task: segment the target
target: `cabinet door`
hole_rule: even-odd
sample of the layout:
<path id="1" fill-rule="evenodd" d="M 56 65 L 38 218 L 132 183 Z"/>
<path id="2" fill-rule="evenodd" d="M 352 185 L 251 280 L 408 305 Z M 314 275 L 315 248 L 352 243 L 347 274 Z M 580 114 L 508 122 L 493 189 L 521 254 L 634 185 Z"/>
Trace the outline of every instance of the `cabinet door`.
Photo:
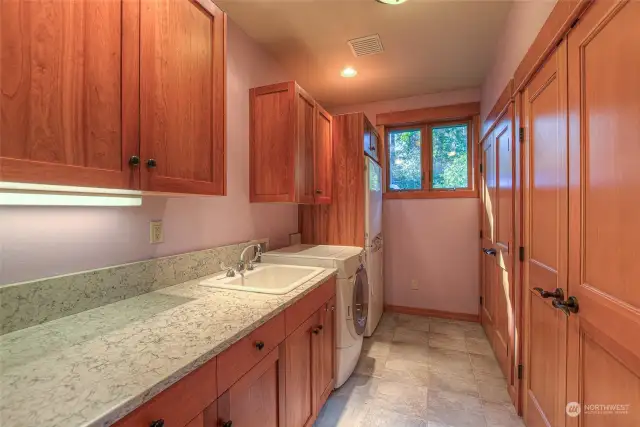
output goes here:
<path id="1" fill-rule="evenodd" d="M 225 26 L 226 16 L 209 0 L 156 0 L 141 2 L 140 41 L 140 119 L 142 170 L 142 189 L 152 191 L 225 195 L 225 119 L 224 115 L 225 95 Z"/>
<path id="2" fill-rule="evenodd" d="M 330 204 L 332 199 L 332 116 L 321 107 L 317 105 L 315 140 L 315 204 Z"/>
<path id="3" fill-rule="evenodd" d="M 218 422 L 213 424 L 214 418 L 211 414 L 206 414 L 205 427 L 214 427 L 230 425 L 234 427 L 281 427 L 281 397 L 284 391 L 280 386 L 283 373 L 280 368 L 279 348 L 276 348 L 264 359 L 245 375 L 218 399 Z"/>
<path id="4" fill-rule="evenodd" d="M 335 333 L 335 297 L 323 305 L 319 312 L 320 322 L 322 328 L 315 341 L 315 362 L 314 366 L 315 372 L 316 413 L 318 413 L 328 398 L 334 387 L 335 357 L 336 350 Z"/>
<path id="5" fill-rule="evenodd" d="M 315 101 L 303 90 L 299 86 L 296 89 L 296 98 L 297 122 L 296 126 L 298 146 L 298 156 L 296 180 L 297 184 L 298 202 L 306 204 L 313 204 L 315 199 L 315 185 L 314 180 L 315 166 L 315 129 L 316 105 Z"/>
<path id="6" fill-rule="evenodd" d="M 492 132 L 484 141 L 482 147 L 482 162 L 483 168 L 481 179 L 483 205 L 482 220 L 482 238 L 481 243 L 483 252 L 482 257 L 482 295 L 481 322 L 490 342 L 493 342 L 495 327 L 495 305 L 497 282 L 497 268 L 495 242 L 496 230 L 495 232 L 496 216 L 495 210 L 497 197 L 496 193 L 497 181 L 496 151 L 495 144 L 495 136 Z"/>
<path id="7" fill-rule="evenodd" d="M 285 341 L 285 353 L 286 401 L 285 405 L 286 415 L 285 427 L 297 427 L 312 426 L 314 419 L 314 412 L 315 406 L 313 388 L 313 368 L 314 339 L 319 330 L 319 312 L 316 312 L 293 332 Z"/>
<path id="8" fill-rule="evenodd" d="M 0 106 L 0 179 L 5 181 L 116 188 L 138 188 L 138 170 L 128 164 L 130 157 L 138 155 L 138 38 L 139 4 L 135 2 L 107 0 L 77 1 L 47 1 L 43 0 L 15 1 L 2 0 L 0 4 L 1 91 Z"/>

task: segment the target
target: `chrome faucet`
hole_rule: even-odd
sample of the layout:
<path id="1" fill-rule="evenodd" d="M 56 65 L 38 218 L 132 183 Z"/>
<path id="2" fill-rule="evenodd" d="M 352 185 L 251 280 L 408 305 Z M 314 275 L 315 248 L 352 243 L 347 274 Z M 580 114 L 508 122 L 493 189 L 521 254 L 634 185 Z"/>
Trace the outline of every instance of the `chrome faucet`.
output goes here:
<path id="1" fill-rule="evenodd" d="M 239 274 L 243 275 L 247 271 L 254 270 L 256 261 L 258 263 L 262 253 L 262 248 L 260 244 L 253 244 L 245 247 L 241 253 L 240 258 L 236 270 Z M 245 255 L 250 249 L 254 249 L 255 253 L 254 257 L 247 262 L 245 262 Z"/>

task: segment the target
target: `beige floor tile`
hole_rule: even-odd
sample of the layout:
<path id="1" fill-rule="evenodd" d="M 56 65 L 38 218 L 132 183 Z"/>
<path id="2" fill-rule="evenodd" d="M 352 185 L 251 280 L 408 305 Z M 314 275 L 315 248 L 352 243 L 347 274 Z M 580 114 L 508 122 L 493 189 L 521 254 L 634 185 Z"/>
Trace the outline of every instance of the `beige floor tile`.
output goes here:
<path id="1" fill-rule="evenodd" d="M 486 338 L 475 338 L 466 336 L 465 341 L 466 339 L 466 348 L 469 353 L 485 355 L 493 355 L 493 351 L 490 344 Z"/>
<path id="2" fill-rule="evenodd" d="M 418 316 L 402 314 L 399 314 L 397 320 L 397 326 L 403 327 L 409 329 L 417 331 L 429 332 L 430 324 L 430 318 L 422 316 Z"/>
<path id="3" fill-rule="evenodd" d="M 478 387 L 481 399 L 485 401 L 490 402 L 502 404 L 510 404 L 511 400 L 507 390 L 506 385 L 498 385 L 490 383 L 479 381 L 478 383 Z"/>
<path id="4" fill-rule="evenodd" d="M 365 399 L 370 399 L 375 396 L 380 379 L 373 377 L 356 373 L 354 373 L 341 387 L 333 392 L 332 396 L 355 397 L 359 397 Z"/>
<path id="5" fill-rule="evenodd" d="M 376 377 L 380 377 L 384 369 L 384 366 L 387 360 L 383 358 L 374 358 L 367 356 L 362 356 L 359 360 L 355 368 L 354 372 L 358 374 Z"/>
<path id="6" fill-rule="evenodd" d="M 322 409 L 313 427 L 351 427 L 358 426 L 361 422 L 368 408 L 368 400 L 352 396 L 341 396 L 331 395 Z"/>
<path id="7" fill-rule="evenodd" d="M 484 409 L 484 413 L 487 423 L 487 427 L 525 427 L 525 426 L 521 418 L 514 413 L 516 412 L 507 409 L 503 407 L 493 407 L 489 408 L 485 407 Z"/>
<path id="8" fill-rule="evenodd" d="M 466 352 L 467 350 L 466 344 L 464 336 L 460 337 L 456 335 L 449 335 L 438 333 L 433 332 L 429 334 L 429 347 L 435 348 L 439 348 L 451 350 L 455 350 L 463 352 Z"/>
<path id="9" fill-rule="evenodd" d="M 405 384 L 393 381 L 380 381 L 376 391 L 376 396 L 372 403 L 375 406 L 414 417 L 423 418 L 426 416 L 427 408 L 428 388 L 409 384 Z"/>
<path id="10" fill-rule="evenodd" d="M 385 370 L 382 374 L 381 379 L 387 381 L 392 381 L 410 385 L 428 387 L 429 383 L 429 370 L 427 365 L 405 360 L 398 359 L 394 360 L 388 360 L 385 366 Z"/>
<path id="11" fill-rule="evenodd" d="M 474 373 L 478 375 L 478 376 L 499 378 L 503 378 L 504 376 L 500 367 L 497 361 L 493 355 L 485 355 L 469 354 Z"/>
<path id="12" fill-rule="evenodd" d="M 486 333 L 485 333 L 483 327 L 478 324 L 476 328 L 469 329 L 464 331 L 464 335 L 468 338 L 472 338 L 487 339 Z"/>
<path id="13" fill-rule="evenodd" d="M 393 342 L 391 345 L 389 354 L 387 361 L 399 360 L 416 362 L 417 363 L 428 364 L 429 360 L 430 349 L 427 343 L 423 343 L 417 344 L 401 342 Z"/>
<path id="14" fill-rule="evenodd" d="M 460 376 L 435 370 L 429 370 L 428 380 L 427 385 L 430 390 L 436 390 L 448 392 L 452 392 L 470 395 L 475 397 L 479 396 L 478 386 L 474 378 L 468 375 L 464 376 Z"/>
<path id="15" fill-rule="evenodd" d="M 362 355 L 371 357 L 376 358 L 385 358 L 389 356 L 391 344 L 390 342 L 379 341 L 369 338 L 365 338 L 363 344 Z"/>
<path id="16" fill-rule="evenodd" d="M 486 423 L 481 402 L 478 398 L 458 393 L 446 392 L 434 390 L 430 390 L 428 400 L 428 420 L 450 426 L 461 427 L 485 427 Z"/>
<path id="17" fill-rule="evenodd" d="M 433 332 L 457 337 L 464 338 L 465 334 L 465 329 L 460 325 L 451 321 L 444 321 L 441 320 L 430 323 L 430 332 Z"/>
<path id="18" fill-rule="evenodd" d="M 417 331 L 400 326 L 395 329 L 395 332 L 393 338 L 393 342 L 399 342 L 411 344 L 423 344 L 427 345 L 429 340 L 429 333 L 422 331 Z"/>
<path id="19" fill-rule="evenodd" d="M 375 402 L 369 406 L 365 415 L 359 426 L 362 427 L 427 427 L 427 422 L 420 418 L 411 416 L 401 413 L 376 406 Z"/>
<path id="20" fill-rule="evenodd" d="M 391 342 L 395 333 L 395 327 L 387 329 L 381 329 L 377 328 L 373 335 L 366 339 L 369 339 L 373 341 L 384 342 Z"/>
<path id="21" fill-rule="evenodd" d="M 466 377 L 473 376 L 473 371 L 469 356 L 466 352 L 462 352 L 454 350 L 435 348 L 429 348 L 429 368 L 436 371 L 453 374 Z"/>

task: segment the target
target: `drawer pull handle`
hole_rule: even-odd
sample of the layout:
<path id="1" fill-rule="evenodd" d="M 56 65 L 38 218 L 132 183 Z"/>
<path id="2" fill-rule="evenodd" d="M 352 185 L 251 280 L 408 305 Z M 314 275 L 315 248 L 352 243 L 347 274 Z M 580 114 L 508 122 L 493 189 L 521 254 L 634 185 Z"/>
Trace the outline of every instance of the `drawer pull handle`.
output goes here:
<path id="1" fill-rule="evenodd" d="M 232 425 L 232 421 L 228 421 L 224 423 L 223 422 L 222 427 L 232 427 L 233 423 Z"/>
<path id="2" fill-rule="evenodd" d="M 165 421 L 163 419 L 159 419 L 151 422 L 150 427 L 164 427 L 164 425 Z"/>
<path id="3" fill-rule="evenodd" d="M 255 347 L 259 350 L 262 350 L 263 349 L 265 345 L 264 342 L 260 341 L 258 341 L 255 343 Z"/>

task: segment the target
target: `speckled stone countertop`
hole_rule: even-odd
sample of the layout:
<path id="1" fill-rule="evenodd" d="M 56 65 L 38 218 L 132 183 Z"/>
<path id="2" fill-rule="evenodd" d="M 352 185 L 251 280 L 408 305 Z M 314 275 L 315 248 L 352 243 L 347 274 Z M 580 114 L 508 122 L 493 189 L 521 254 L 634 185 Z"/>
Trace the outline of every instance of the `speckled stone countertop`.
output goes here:
<path id="1" fill-rule="evenodd" d="M 327 270 L 285 295 L 273 295 L 217 289 L 198 285 L 204 277 L 0 336 L 0 426 L 5 427 L 57 427 L 108 426 L 188 374 L 273 317 L 337 273 L 333 268 Z"/>

